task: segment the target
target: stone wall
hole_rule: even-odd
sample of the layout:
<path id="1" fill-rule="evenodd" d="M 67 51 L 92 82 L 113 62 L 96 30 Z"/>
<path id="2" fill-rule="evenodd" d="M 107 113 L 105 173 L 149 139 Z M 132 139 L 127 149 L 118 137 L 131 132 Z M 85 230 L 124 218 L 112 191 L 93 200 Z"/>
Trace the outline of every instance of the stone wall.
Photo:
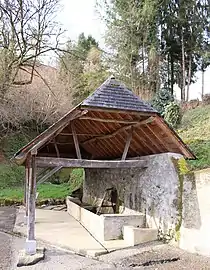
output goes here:
<path id="1" fill-rule="evenodd" d="M 181 229 L 180 234 L 180 247 L 187 250 L 191 252 L 195 252 L 201 254 L 210 256 L 210 169 L 204 169 L 206 170 L 197 171 L 192 174 L 185 177 L 183 195 L 183 217 Z"/>
<path id="2" fill-rule="evenodd" d="M 177 154 L 172 154 L 162 154 L 149 156 L 140 158 L 147 160 L 149 166 L 145 169 L 85 169 L 85 178 L 83 190 L 84 194 L 83 197 L 83 201 L 92 204 L 98 205 L 103 197 L 106 189 L 112 187 L 116 188 L 122 205 L 123 211 L 122 213 L 139 211 L 146 214 L 146 223 L 150 227 L 163 229 L 163 233 L 167 233 L 169 229 L 174 228 L 178 219 L 179 211 L 177 208 L 177 204 L 179 189 L 179 178 L 176 171 L 176 168 L 172 159 L 179 159 L 181 156 Z"/>

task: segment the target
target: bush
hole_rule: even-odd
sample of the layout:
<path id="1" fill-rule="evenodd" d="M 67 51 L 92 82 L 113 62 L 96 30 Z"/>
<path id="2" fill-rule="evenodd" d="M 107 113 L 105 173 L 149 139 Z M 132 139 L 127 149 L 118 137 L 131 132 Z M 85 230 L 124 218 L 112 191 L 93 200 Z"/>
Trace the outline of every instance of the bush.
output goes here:
<path id="1" fill-rule="evenodd" d="M 171 127 L 176 128 L 181 122 L 181 110 L 179 106 L 176 102 L 172 102 L 166 106 L 165 109 L 164 113 L 163 114 L 164 118 Z"/>
<path id="2" fill-rule="evenodd" d="M 151 102 L 152 105 L 162 116 L 165 110 L 165 108 L 169 103 L 174 101 L 174 97 L 173 96 L 169 91 L 168 89 L 160 89 L 159 93 L 158 91 L 157 93 L 153 100 Z"/>

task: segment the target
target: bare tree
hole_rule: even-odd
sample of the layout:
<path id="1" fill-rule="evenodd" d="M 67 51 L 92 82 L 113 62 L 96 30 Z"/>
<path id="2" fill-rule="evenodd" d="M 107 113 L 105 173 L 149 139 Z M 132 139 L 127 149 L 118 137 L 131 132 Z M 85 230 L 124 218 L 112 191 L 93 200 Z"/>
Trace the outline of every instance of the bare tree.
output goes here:
<path id="1" fill-rule="evenodd" d="M 2 81 L 1 93 L 1 97 L 4 97 L 9 85 L 23 85 L 32 83 L 35 67 L 40 56 L 50 51 L 55 50 L 59 47 L 59 40 L 62 33 L 61 29 L 56 22 L 55 18 L 59 5 L 59 0 L 0 0 L 0 54 L 2 69 L 1 68 L 3 74 L 0 74 Z M 22 77 L 18 79 L 18 74 L 19 70 L 23 70 L 27 71 L 30 70 L 30 78 L 26 80 Z"/>

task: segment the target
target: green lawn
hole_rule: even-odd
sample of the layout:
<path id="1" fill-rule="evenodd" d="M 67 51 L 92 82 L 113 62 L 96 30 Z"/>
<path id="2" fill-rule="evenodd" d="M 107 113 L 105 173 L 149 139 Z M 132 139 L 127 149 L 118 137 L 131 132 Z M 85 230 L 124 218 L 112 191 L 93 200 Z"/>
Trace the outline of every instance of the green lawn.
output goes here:
<path id="1" fill-rule="evenodd" d="M 83 179 L 83 175 L 84 171 L 80 169 L 63 169 L 57 174 L 55 178 L 60 180 L 60 184 L 52 184 L 48 182 L 41 184 L 37 186 L 37 192 L 39 193 L 38 200 L 39 201 L 50 199 L 65 199 L 66 196 L 70 195 L 73 191 L 81 186 Z M 23 201 L 23 197 L 24 191 L 23 187 L 24 171 L 24 167 L 19 167 L 13 164 L 8 163 L 6 164 L 0 164 L 0 203 L 3 204 L 4 200 L 14 201 L 19 203 Z"/>
<path id="2" fill-rule="evenodd" d="M 180 136 L 189 147 L 193 151 L 197 158 L 196 160 L 189 161 L 190 168 L 193 170 L 197 169 L 201 169 L 205 168 L 210 167 L 210 105 L 203 107 L 198 107 L 194 109 L 187 111 L 183 116 L 181 125 L 179 128 L 178 132 Z"/>
<path id="3" fill-rule="evenodd" d="M 42 184 L 38 185 L 37 190 L 38 194 L 39 192 L 38 200 L 49 199 L 63 199 L 72 192 L 71 187 L 68 183 L 58 185 L 47 183 L 46 184 Z M 14 187 L 12 188 L 8 188 L 0 189 L 0 199 L 11 199 L 19 201 L 23 200 L 23 196 L 24 192 L 23 188 L 19 187 Z"/>

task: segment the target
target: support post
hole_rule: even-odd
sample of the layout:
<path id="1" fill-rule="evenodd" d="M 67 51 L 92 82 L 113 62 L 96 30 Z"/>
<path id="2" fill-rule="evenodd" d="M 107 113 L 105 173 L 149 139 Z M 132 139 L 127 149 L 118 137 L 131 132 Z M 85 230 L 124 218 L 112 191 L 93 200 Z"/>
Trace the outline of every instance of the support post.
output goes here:
<path id="1" fill-rule="evenodd" d="M 36 193 L 36 160 L 35 155 L 32 155 L 31 157 L 29 169 L 29 178 L 28 176 L 29 181 L 28 200 L 28 215 L 27 230 L 26 249 L 26 254 L 30 255 L 34 255 L 36 253 L 36 249 L 35 230 L 35 213 Z"/>
<path id="2" fill-rule="evenodd" d="M 79 159 L 81 159 L 81 154 L 78 140 L 75 128 L 74 122 L 72 120 L 71 124 L 71 128 L 72 130 L 74 143 L 76 151 L 77 157 Z"/>
<path id="3" fill-rule="evenodd" d="M 132 139 L 133 127 L 131 127 L 129 131 L 129 132 L 126 142 L 124 150 L 122 157 L 121 161 L 122 160 L 125 160 L 129 149 L 130 144 Z"/>
<path id="4" fill-rule="evenodd" d="M 30 171 L 28 166 L 28 162 L 26 160 L 25 170 L 25 174 L 24 189 L 24 203 L 25 209 L 24 224 L 27 225 L 28 213 L 28 198 L 29 182 L 29 171 Z"/>

